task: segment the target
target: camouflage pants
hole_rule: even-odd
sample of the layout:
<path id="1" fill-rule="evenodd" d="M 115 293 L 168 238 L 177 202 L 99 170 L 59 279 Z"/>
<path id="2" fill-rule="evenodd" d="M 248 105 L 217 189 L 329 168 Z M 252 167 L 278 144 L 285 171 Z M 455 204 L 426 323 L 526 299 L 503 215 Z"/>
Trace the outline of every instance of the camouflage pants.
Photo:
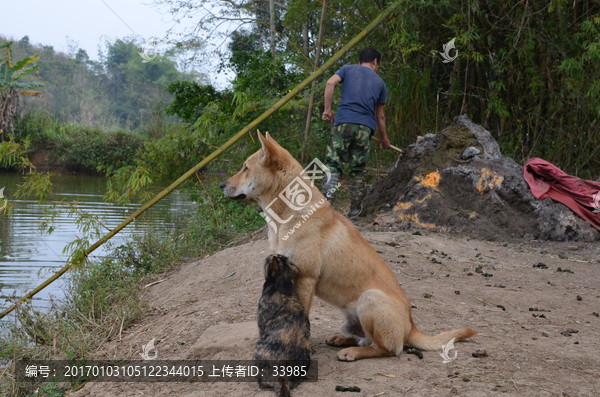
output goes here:
<path id="1" fill-rule="evenodd" d="M 369 127 L 358 124 L 345 123 L 334 126 L 330 140 L 327 146 L 327 151 L 325 160 L 325 164 L 331 171 L 339 174 L 343 174 L 344 163 L 349 163 L 350 173 L 350 177 L 361 176 L 364 174 L 366 164 L 369 152 L 370 142 L 372 131 Z"/>

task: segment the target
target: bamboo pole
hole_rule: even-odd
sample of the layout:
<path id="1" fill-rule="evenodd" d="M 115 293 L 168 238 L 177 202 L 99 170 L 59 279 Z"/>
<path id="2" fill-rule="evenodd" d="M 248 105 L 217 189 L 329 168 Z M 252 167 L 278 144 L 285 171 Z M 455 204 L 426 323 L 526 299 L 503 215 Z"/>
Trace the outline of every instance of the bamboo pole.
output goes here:
<path id="1" fill-rule="evenodd" d="M 380 14 L 376 18 L 318 69 L 262 114 L 243 128 L 225 143 L 163 190 L 131 215 L 115 228 L 88 248 L 85 253 L 86 257 L 136 219 L 142 214 L 161 200 L 230 147 L 245 135 L 278 110 L 314 80 L 320 76 L 338 60 L 346 54 L 396 8 L 401 1 L 392 4 Z M 0 318 L 1 319 L 38 293 L 71 269 L 73 263 L 69 262 L 62 268 L 1 313 Z"/>

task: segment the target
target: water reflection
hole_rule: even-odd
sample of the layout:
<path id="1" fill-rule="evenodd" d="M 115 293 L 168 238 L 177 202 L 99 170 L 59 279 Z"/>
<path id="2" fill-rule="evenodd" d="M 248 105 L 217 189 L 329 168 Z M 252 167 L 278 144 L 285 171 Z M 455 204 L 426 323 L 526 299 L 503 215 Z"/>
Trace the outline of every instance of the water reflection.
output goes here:
<path id="1" fill-rule="evenodd" d="M 17 184 L 21 183 L 21 178 L 18 174 L 0 173 L 0 189 L 4 187 L 4 195 L 14 207 L 11 216 L 0 216 L 0 307 L 6 307 L 5 297 L 15 295 L 20 296 L 39 284 L 64 265 L 68 258 L 63 252 L 64 246 L 81 235 L 75 224 L 75 218 L 66 211 L 61 211 L 54 220 L 55 231 L 49 235 L 41 232 L 40 228 L 42 215 L 51 208 L 51 204 L 42 204 L 34 200 L 15 200 L 14 195 Z M 117 205 L 103 202 L 105 179 L 100 177 L 86 176 L 69 176 L 57 175 L 52 178 L 53 186 L 53 194 L 50 200 L 77 201 L 80 209 L 90 214 L 99 216 L 104 225 L 112 229 L 123 221 L 126 217 L 139 208 L 139 205 Z M 185 213 L 194 211 L 194 206 L 182 193 L 174 192 L 152 208 L 112 239 L 111 243 L 117 245 L 133 234 L 142 234 L 149 229 L 167 230 L 176 226 L 179 220 L 185 218 Z M 33 298 L 36 306 L 43 307 L 47 306 L 51 295 L 61 297 L 65 280 L 59 279 Z M 101 246 L 90 256 L 94 259 L 107 253 L 106 247 Z"/>

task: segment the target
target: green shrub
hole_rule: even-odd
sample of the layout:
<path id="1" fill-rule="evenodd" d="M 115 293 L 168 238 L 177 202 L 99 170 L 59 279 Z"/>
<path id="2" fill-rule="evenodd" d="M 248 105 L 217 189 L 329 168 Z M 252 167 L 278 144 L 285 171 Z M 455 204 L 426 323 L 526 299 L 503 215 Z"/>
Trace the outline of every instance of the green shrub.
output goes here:
<path id="1" fill-rule="evenodd" d="M 87 127 L 76 124 L 67 124 L 57 121 L 56 117 L 44 111 L 34 110 L 23 115 L 17 120 L 15 130 L 15 137 L 18 142 L 27 140 L 31 142 L 29 149 L 31 153 L 40 152 L 48 152 L 55 165 L 61 165 L 72 171 L 95 173 L 112 174 L 118 169 L 133 164 L 139 149 L 143 146 L 144 140 L 141 134 L 120 130 L 108 132 L 96 127 Z"/>
<path id="2" fill-rule="evenodd" d="M 70 140 L 64 144 L 57 150 L 57 154 L 62 162 L 72 169 L 90 172 L 101 172 L 107 174 L 111 174 L 118 169 L 133 163 L 135 159 L 136 154 L 142 145 L 143 141 L 140 135 L 123 131 L 105 132 L 96 128 L 86 128 L 71 126 L 66 130 Z"/>

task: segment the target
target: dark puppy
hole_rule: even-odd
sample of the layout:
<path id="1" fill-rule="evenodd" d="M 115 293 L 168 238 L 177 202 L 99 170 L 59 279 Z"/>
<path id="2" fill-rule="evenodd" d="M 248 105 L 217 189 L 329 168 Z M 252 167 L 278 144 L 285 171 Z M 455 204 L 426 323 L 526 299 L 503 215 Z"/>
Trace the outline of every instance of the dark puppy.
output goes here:
<path id="1" fill-rule="evenodd" d="M 308 316 L 299 300 L 292 280 L 298 273 L 298 269 L 293 264 L 289 263 L 287 257 L 280 255 L 270 255 L 265 262 L 265 281 L 258 308 L 258 316 L 259 338 L 254 349 L 254 357 L 261 369 L 261 374 L 273 374 L 274 361 L 289 361 L 291 365 L 298 365 L 299 361 L 308 366 L 310 358 L 310 326 Z M 260 387 L 275 387 L 275 393 L 279 396 L 290 396 L 290 390 L 301 382 L 300 377 L 277 377 L 277 381 L 271 383 L 259 375 L 258 382 Z"/>

